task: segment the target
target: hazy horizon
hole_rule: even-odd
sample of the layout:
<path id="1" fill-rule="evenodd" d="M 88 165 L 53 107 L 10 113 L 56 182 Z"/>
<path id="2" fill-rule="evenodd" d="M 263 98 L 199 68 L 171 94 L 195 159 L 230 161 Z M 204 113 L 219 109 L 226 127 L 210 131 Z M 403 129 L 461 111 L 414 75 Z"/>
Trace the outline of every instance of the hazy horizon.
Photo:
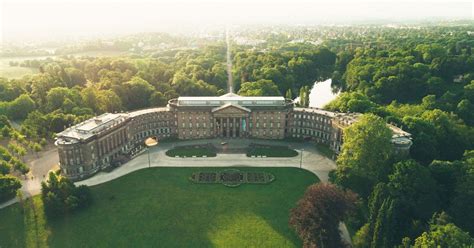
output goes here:
<path id="1" fill-rule="evenodd" d="M 381 21 L 390 22 L 411 21 L 435 19 L 468 19 L 473 20 L 474 12 L 473 1 L 419 1 L 415 2 L 401 1 L 394 3 L 390 1 L 371 2 L 367 1 L 333 1 L 279 0 L 275 1 L 265 0 L 252 1 L 248 0 L 238 1 L 200 1 L 182 0 L 173 2 L 168 0 L 154 1 L 142 1 L 135 3 L 130 0 L 119 0 L 85 1 L 71 0 L 61 1 L 57 0 L 43 1 L 24 0 L 16 1 L 6 0 L 1 3 L 1 26 L 0 41 L 7 42 L 37 39 L 44 40 L 115 35 L 143 32 L 195 32 L 227 25 L 301 25 L 336 24 L 346 24 L 367 21 Z"/>

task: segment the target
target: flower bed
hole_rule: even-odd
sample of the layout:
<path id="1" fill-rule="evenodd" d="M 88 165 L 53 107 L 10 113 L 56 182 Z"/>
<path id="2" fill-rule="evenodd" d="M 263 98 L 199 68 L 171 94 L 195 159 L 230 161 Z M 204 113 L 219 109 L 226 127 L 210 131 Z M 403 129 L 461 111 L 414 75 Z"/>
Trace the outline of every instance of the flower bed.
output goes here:
<path id="1" fill-rule="evenodd" d="M 276 178 L 272 174 L 264 172 L 248 172 L 242 171 L 235 169 L 231 169 L 218 172 L 196 172 L 191 175 L 190 180 L 195 183 L 219 183 L 229 187 L 235 187 L 245 183 L 252 184 L 267 184 L 272 182 Z"/>

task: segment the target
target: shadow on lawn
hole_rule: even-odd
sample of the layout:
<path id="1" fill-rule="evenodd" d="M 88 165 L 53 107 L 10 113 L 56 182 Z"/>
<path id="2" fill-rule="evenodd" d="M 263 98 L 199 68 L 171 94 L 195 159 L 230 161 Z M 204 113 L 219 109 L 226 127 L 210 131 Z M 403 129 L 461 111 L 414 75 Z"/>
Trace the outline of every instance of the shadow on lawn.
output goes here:
<path id="1" fill-rule="evenodd" d="M 147 247 L 151 246 L 170 247 L 243 247 L 247 246 L 272 247 L 300 247 L 301 243 L 295 233 L 288 225 L 289 211 L 303 194 L 307 186 L 318 180 L 312 173 L 295 168 L 264 168 L 238 167 L 242 170 L 253 171 L 266 171 L 274 174 L 277 180 L 267 185 L 255 185 L 245 184 L 235 188 L 229 188 L 219 184 L 194 184 L 187 179 L 193 172 L 205 170 L 222 170 L 227 168 L 155 168 L 140 170 L 107 183 L 91 187 L 95 202 L 86 210 L 60 220 L 47 223 L 47 242 L 44 246 L 59 247 Z M 29 244 L 35 246 L 30 239 Z"/>

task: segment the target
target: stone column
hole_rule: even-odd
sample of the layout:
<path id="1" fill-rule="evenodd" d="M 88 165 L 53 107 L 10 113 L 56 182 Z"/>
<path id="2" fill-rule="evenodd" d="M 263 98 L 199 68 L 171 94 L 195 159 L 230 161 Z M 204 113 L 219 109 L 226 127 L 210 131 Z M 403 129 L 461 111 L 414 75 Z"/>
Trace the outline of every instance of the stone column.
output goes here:
<path id="1" fill-rule="evenodd" d="M 250 127 L 250 120 L 248 116 L 246 118 L 245 116 L 246 124 L 246 129 L 245 133 L 246 137 L 249 137 L 250 135 L 249 136 L 251 128 Z"/>
<path id="2" fill-rule="evenodd" d="M 236 123 L 238 124 L 238 128 L 237 129 L 239 130 L 238 134 L 238 138 L 242 137 L 242 123 L 241 119 L 243 118 L 239 117 L 237 118 L 236 119 Z"/>
<path id="3" fill-rule="evenodd" d="M 236 136 L 236 118 L 234 117 L 232 117 L 232 138 L 235 138 Z"/>
<path id="4" fill-rule="evenodd" d="M 216 127 L 218 122 L 219 126 L 217 128 L 217 134 L 215 134 L 219 137 L 222 137 L 222 127 L 223 129 L 222 124 L 223 126 L 222 122 L 222 118 L 218 117 L 220 118 L 217 118 Z"/>
<path id="5" fill-rule="evenodd" d="M 216 137 L 217 133 L 217 118 L 213 117 L 212 119 L 212 123 L 213 127 L 212 129 L 213 133 L 212 133 L 211 137 Z"/>
<path id="6" fill-rule="evenodd" d="M 244 117 L 240 117 L 239 120 L 239 128 L 240 132 L 239 133 L 240 137 L 245 137 L 245 135 L 243 127 L 243 121 Z"/>
<path id="7" fill-rule="evenodd" d="M 228 138 L 230 134 L 230 129 L 229 127 L 230 119 L 228 116 L 226 119 L 226 137 Z"/>

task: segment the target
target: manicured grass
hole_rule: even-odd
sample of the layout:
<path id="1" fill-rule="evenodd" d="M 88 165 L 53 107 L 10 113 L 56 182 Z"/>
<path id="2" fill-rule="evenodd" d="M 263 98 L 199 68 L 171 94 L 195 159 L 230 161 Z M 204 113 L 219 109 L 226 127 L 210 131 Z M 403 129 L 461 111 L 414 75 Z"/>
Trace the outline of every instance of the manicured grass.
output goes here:
<path id="1" fill-rule="evenodd" d="M 256 145 L 254 146 L 250 146 L 248 150 L 247 155 L 248 157 L 255 156 L 277 157 L 293 157 L 298 155 L 298 152 L 294 150 L 284 146 L 278 146 L 260 145 Z"/>
<path id="2" fill-rule="evenodd" d="M 334 151 L 331 150 L 327 145 L 321 144 L 316 144 L 316 147 L 319 152 L 323 155 L 328 158 L 333 159 L 335 155 Z"/>
<path id="3" fill-rule="evenodd" d="M 176 147 L 167 151 L 166 150 L 166 155 L 172 157 L 177 157 L 175 156 L 184 157 L 194 157 L 192 156 L 201 157 L 205 156 L 209 157 L 213 157 L 217 156 L 215 150 L 208 146 L 182 146 L 180 147 Z"/>
<path id="4" fill-rule="evenodd" d="M 288 225 L 289 211 L 302 196 L 307 186 L 318 181 L 317 177 L 309 172 L 295 168 L 258 168 L 247 167 L 238 169 L 249 171 L 261 171 L 272 173 L 277 178 L 274 182 L 265 185 L 245 184 L 233 189 L 219 184 L 194 184 L 188 179 L 194 172 L 220 170 L 225 168 L 154 168 L 141 170 L 109 182 L 91 188 L 95 202 L 88 208 L 71 216 L 55 221 L 45 221 L 43 214 L 41 201 L 38 196 L 34 197 L 34 204 L 36 211 L 36 219 L 30 204 L 26 204 L 26 213 L 22 214 L 19 204 L 0 210 L 0 247 L 181 247 L 301 247 L 301 243 L 295 233 Z"/>

